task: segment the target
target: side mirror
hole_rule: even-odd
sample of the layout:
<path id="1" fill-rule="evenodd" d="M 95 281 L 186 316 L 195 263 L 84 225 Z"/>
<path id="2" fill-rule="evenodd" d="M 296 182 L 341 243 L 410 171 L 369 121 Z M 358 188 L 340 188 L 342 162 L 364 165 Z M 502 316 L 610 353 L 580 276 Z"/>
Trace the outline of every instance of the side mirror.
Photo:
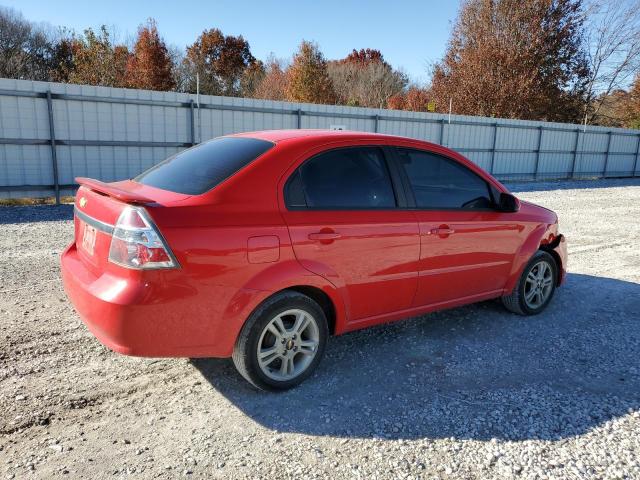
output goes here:
<path id="1" fill-rule="evenodd" d="M 517 212 L 520 208 L 520 202 L 513 194 L 501 192 L 499 199 L 498 208 L 499 211 L 512 213 Z"/>

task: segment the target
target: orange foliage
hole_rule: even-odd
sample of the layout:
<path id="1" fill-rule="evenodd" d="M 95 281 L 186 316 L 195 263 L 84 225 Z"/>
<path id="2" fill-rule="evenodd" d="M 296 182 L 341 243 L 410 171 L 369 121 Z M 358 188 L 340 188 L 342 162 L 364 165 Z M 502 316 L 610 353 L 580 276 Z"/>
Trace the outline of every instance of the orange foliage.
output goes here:
<path id="1" fill-rule="evenodd" d="M 138 36 L 132 54 L 129 58 L 126 67 L 125 80 L 128 86 L 135 88 L 165 91 L 175 89 L 175 82 L 172 76 L 172 62 L 165 44 L 159 35 L 155 20 L 149 19 L 146 25 L 141 25 L 138 30 Z"/>

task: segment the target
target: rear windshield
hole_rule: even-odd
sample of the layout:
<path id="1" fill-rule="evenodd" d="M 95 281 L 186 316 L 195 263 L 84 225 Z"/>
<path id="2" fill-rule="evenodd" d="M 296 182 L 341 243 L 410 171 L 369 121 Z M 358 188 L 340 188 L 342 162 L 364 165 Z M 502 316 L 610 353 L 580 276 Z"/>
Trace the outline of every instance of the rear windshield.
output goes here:
<path id="1" fill-rule="evenodd" d="M 153 187 L 178 193 L 193 195 L 201 194 L 213 188 L 274 146 L 272 142 L 250 138 L 221 137 L 207 142 L 186 150 L 182 151 L 144 172 L 134 179 L 136 182 Z"/>

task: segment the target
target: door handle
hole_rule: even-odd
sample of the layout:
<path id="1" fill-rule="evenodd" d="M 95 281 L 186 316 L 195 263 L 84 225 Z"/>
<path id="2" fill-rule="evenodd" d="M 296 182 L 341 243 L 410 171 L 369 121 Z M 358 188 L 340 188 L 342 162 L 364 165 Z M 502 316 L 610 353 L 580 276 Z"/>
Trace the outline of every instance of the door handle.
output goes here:
<path id="1" fill-rule="evenodd" d="M 338 233 L 332 232 L 318 232 L 316 233 L 310 233 L 307 237 L 311 240 L 318 240 L 322 241 L 333 240 L 340 238 L 342 236 Z"/>
<path id="2" fill-rule="evenodd" d="M 428 234 L 437 235 L 449 235 L 455 233 L 455 230 L 445 226 L 442 226 L 442 227 L 431 229 Z"/>

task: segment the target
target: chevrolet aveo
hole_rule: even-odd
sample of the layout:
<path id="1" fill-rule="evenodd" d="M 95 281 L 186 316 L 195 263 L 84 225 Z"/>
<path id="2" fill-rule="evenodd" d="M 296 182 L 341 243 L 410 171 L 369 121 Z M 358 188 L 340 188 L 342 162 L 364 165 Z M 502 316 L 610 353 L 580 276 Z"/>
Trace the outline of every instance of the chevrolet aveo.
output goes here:
<path id="1" fill-rule="evenodd" d="M 401 137 L 341 131 L 278 130 L 219 137 L 177 154 L 131 180 L 109 183 L 79 177 L 75 206 L 75 239 L 62 254 L 62 276 L 67 294 L 86 325 L 100 341 L 113 350 L 128 355 L 162 357 L 232 357 L 240 374 L 261 389 L 287 389 L 306 379 L 319 363 L 329 336 L 437 310 L 500 297 L 506 309 L 521 315 L 536 315 L 548 305 L 566 273 L 566 244 L 553 211 L 516 199 L 502 184 L 458 153 L 438 145 Z"/>

